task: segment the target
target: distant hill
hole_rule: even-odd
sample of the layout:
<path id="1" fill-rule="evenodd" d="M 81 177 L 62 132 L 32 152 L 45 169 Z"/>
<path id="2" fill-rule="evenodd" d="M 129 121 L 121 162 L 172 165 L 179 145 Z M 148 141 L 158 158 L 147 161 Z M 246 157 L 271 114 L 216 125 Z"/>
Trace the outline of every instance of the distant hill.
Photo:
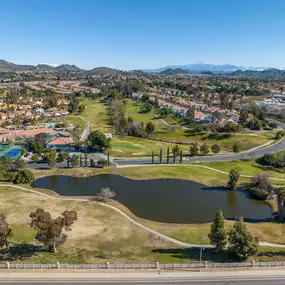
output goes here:
<path id="1" fill-rule="evenodd" d="M 281 79 L 285 78 L 285 70 L 273 69 L 265 69 L 267 70 L 257 71 L 247 70 L 245 71 L 239 70 L 232 73 L 231 74 L 231 75 L 243 77 L 262 78 L 270 78 Z"/>
<path id="2" fill-rule="evenodd" d="M 169 67 L 169 69 L 162 71 L 159 73 L 166 75 L 175 75 L 182 74 L 186 74 L 190 73 L 190 72 L 181 68 L 171 69 Z"/>
<path id="3" fill-rule="evenodd" d="M 116 75 L 122 73 L 122 71 L 117 69 L 114 69 L 106 67 L 98 67 L 93 69 L 92 69 L 88 71 L 88 74 L 93 75 L 104 75 L 111 74 Z"/>
<path id="4" fill-rule="evenodd" d="M 38 64 L 35 69 L 36 72 L 50 72 L 54 71 L 53 72 L 55 71 L 55 67 L 52 66 L 47 64 Z"/>
<path id="5" fill-rule="evenodd" d="M 56 67 L 55 66 L 55 70 L 59 71 L 60 72 L 79 72 L 84 71 L 75 65 L 63 64 L 61 65 L 60 65 Z"/>
<path id="6" fill-rule="evenodd" d="M 0 60 L 0 71 L 20 71 L 31 70 L 35 69 L 35 66 L 31 65 L 21 65 L 12 63 L 4 60 Z"/>

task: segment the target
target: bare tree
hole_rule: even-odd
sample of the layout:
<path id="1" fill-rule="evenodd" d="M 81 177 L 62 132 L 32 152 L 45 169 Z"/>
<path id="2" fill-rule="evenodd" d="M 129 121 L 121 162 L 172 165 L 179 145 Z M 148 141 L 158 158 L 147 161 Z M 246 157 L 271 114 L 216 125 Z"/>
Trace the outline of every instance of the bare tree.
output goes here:
<path id="1" fill-rule="evenodd" d="M 112 199 L 116 197 L 116 193 L 109 188 L 110 187 L 105 187 L 107 188 L 102 188 L 100 192 L 97 194 L 102 200 L 107 199 Z"/>

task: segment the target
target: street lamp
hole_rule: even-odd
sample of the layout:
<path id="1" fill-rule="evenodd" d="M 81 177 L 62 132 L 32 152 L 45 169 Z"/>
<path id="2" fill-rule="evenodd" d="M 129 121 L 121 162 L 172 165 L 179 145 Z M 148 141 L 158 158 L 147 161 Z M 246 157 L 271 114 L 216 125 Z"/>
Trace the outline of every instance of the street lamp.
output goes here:
<path id="1" fill-rule="evenodd" d="M 200 258 L 199 267 L 199 271 L 201 271 L 202 255 L 203 251 L 204 250 L 206 249 L 201 246 L 200 247 Z"/>

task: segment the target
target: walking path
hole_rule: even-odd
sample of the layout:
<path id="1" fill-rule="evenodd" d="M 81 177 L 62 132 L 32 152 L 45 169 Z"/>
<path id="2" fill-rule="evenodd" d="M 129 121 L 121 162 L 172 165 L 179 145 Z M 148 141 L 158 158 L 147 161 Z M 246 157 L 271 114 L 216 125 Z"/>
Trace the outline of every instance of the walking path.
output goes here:
<path id="1" fill-rule="evenodd" d="M 84 141 L 85 141 L 90 133 L 90 121 L 88 121 L 82 117 L 83 116 L 78 115 L 79 118 L 84 121 L 87 122 L 87 126 L 84 130 L 81 136 L 81 140 Z"/>
<path id="2" fill-rule="evenodd" d="M 207 244 L 203 245 L 204 244 L 193 244 L 180 241 L 176 239 L 170 237 L 152 229 L 138 222 L 134 219 L 127 215 L 126 213 L 114 206 L 99 202 L 93 201 L 88 200 L 90 199 L 73 198 L 57 197 L 46 194 L 32 189 L 28 189 L 20 186 L 5 184 L 0 184 L 0 187 L 11 187 L 20 190 L 33 193 L 47 198 L 52 199 L 67 201 L 77 201 L 93 203 L 100 204 L 100 205 L 111 209 L 117 212 L 123 216 L 128 220 L 137 226 L 145 230 L 150 233 L 155 235 L 167 241 L 183 247 L 200 247 L 211 248 L 212 246 Z M 285 244 L 277 244 L 265 242 L 259 242 L 259 246 L 274 247 L 285 248 Z"/>

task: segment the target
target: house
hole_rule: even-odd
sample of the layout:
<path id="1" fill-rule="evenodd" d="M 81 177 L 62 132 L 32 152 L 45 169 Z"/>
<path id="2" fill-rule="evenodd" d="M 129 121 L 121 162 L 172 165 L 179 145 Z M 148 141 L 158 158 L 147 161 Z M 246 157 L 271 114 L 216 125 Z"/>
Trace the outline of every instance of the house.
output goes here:
<path id="1" fill-rule="evenodd" d="M 71 143 L 71 138 L 69 137 L 57 137 L 50 140 L 50 141 L 46 143 L 46 146 L 49 148 L 57 149 L 61 149 L 61 150 L 69 147 Z"/>

